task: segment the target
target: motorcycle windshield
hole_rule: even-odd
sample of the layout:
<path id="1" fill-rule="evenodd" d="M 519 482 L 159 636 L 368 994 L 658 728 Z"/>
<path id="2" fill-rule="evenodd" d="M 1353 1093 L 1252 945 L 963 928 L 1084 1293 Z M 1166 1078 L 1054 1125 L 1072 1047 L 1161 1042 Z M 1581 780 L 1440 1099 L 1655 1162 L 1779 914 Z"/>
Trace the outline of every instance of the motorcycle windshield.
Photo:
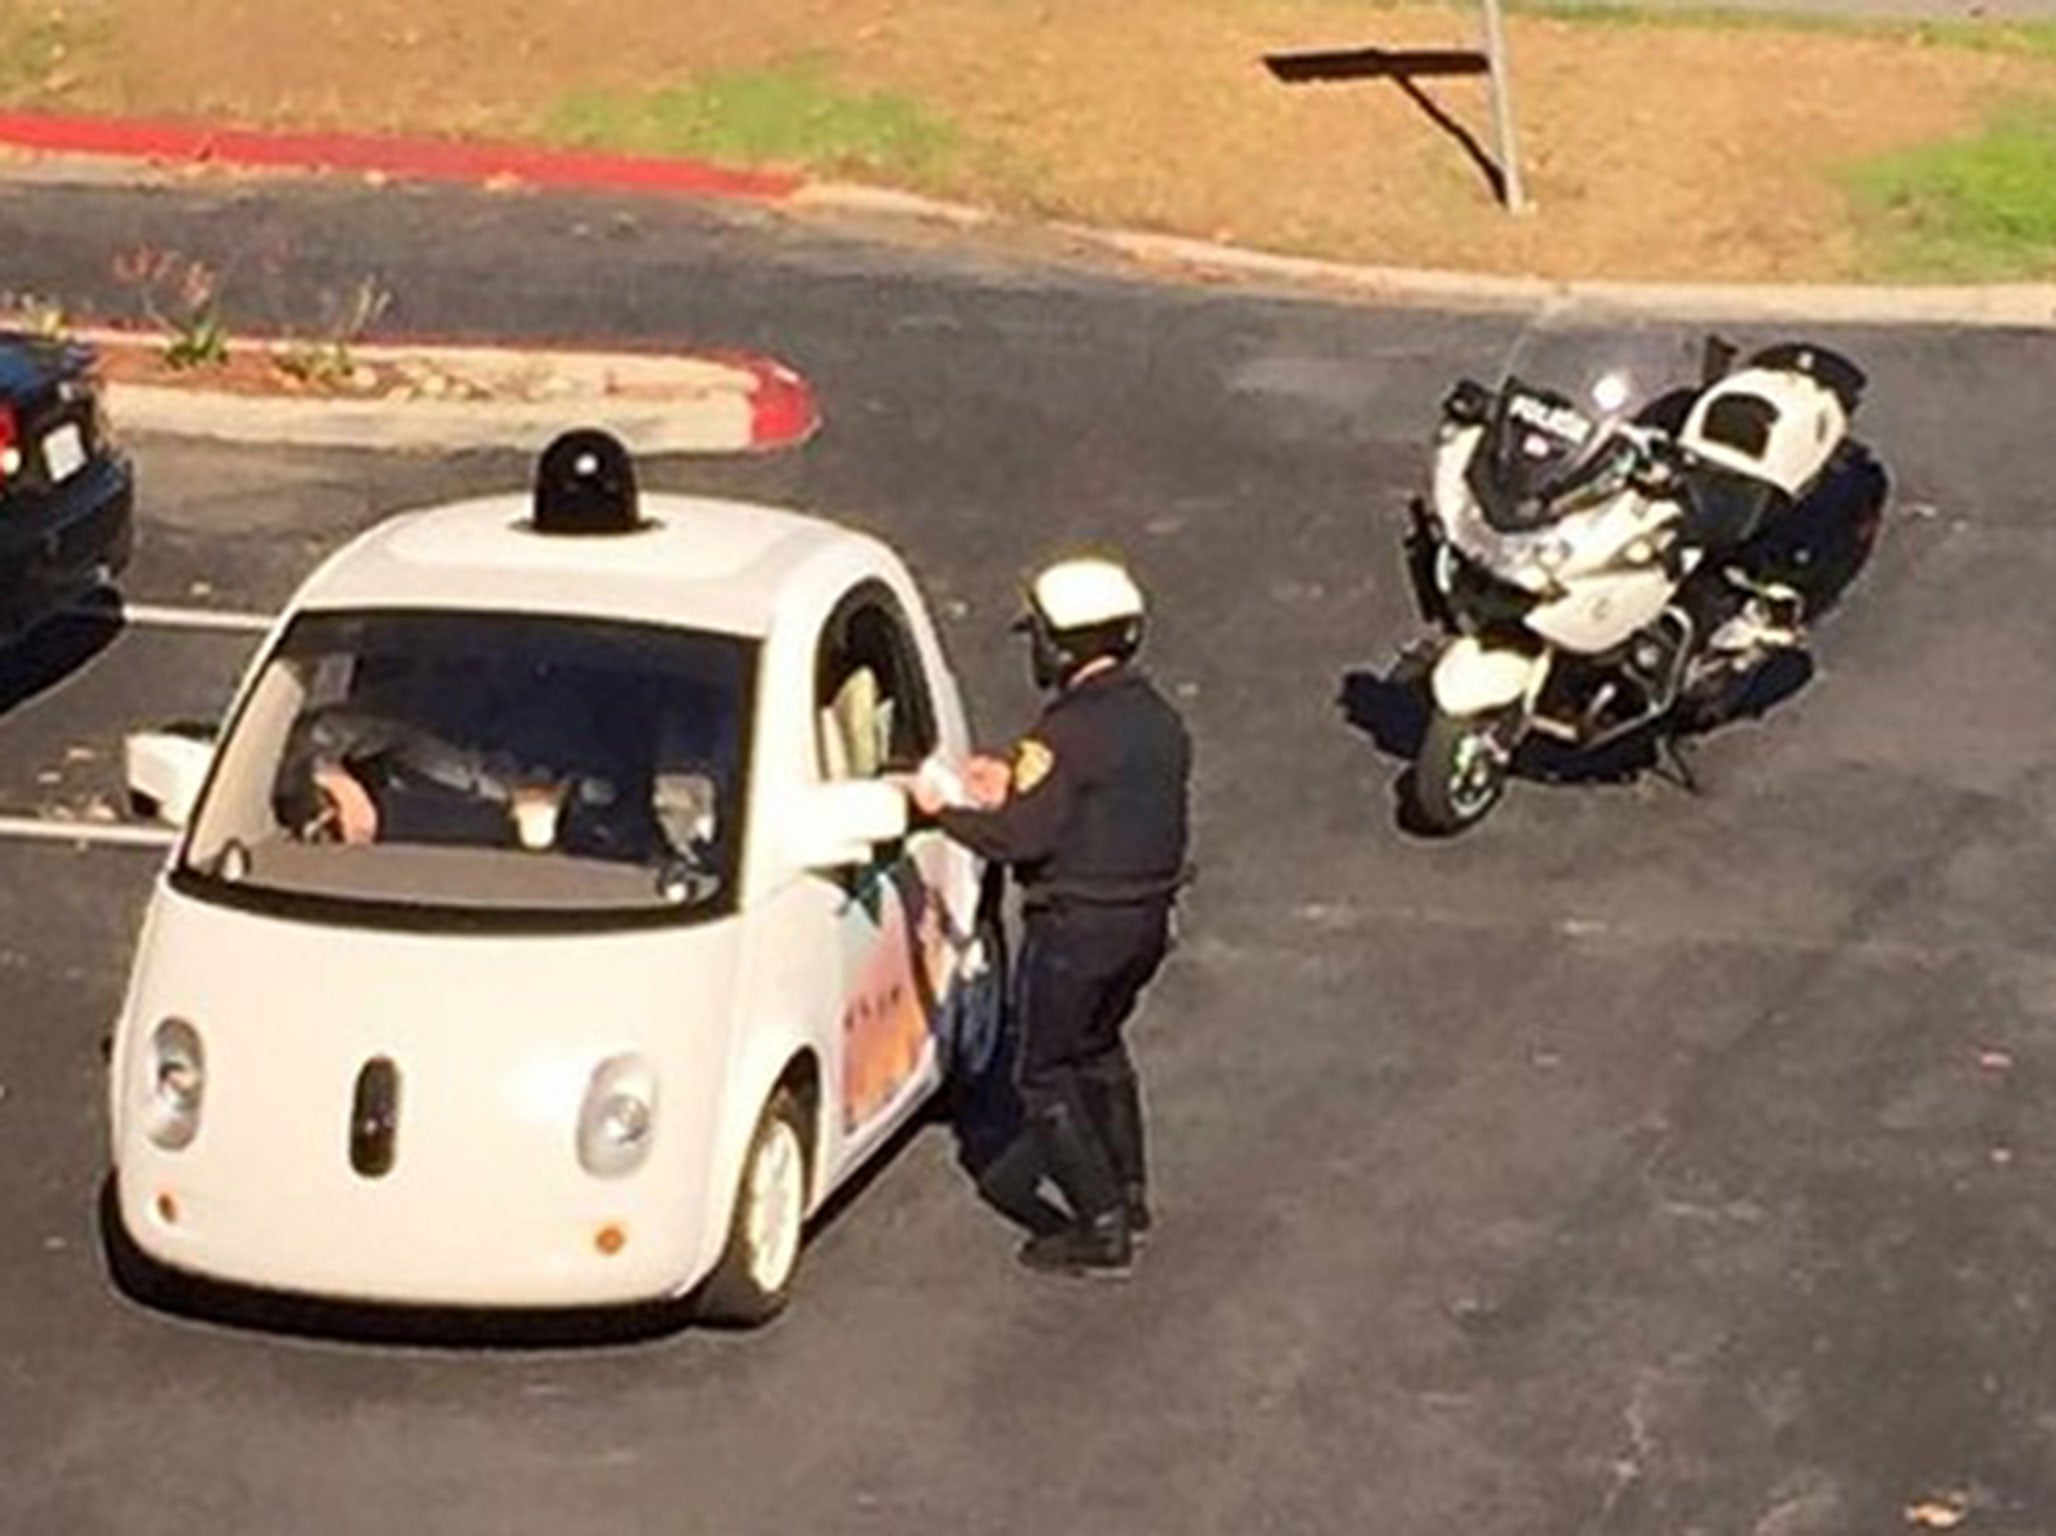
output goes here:
<path id="1" fill-rule="evenodd" d="M 1698 342 L 1677 329 L 1569 310 L 1543 316 L 1524 330 L 1506 356 L 1481 444 L 1471 463 L 1470 484 L 1488 521 L 1501 532 L 1528 531 L 1546 525 L 1616 490 L 1634 466 L 1637 449 L 1622 429 L 1636 423 L 1650 424 L 1688 395 L 1697 370 Z"/>

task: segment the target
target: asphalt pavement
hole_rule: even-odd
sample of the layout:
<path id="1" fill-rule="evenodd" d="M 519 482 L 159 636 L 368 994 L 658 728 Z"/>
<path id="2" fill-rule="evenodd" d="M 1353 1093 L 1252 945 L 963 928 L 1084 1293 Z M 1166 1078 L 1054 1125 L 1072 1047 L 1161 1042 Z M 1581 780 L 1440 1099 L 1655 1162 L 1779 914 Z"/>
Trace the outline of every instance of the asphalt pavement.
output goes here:
<path id="1" fill-rule="evenodd" d="M 1464 1532 L 1471 1536 L 1827 1536 L 1902 1528 L 1926 1498 L 1982 1535 L 2056 1530 L 2056 1221 L 2048 1212 L 2056 1117 L 2041 1096 L 2056 1054 L 2056 721 L 2041 699 L 2056 640 L 2056 545 L 2041 503 L 2044 423 L 2056 369 L 2045 335 L 1853 332 L 1837 337 L 1875 376 L 1860 426 L 1894 480 L 1882 544 L 1818 639 L 1818 673 L 1793 699 L 1707 744 L 1701 796 L 1659 781 L 1521 786 L 1475 836 L 1428 844 L 1397 825 L 1391 700 L 1375 681 L 1413 630 L 1397 543 L 1441 390 L 1498 357 L 1518 323 L 1139 282 L 1080 268 L 844 239 L 763 216 L 638 205 L 349 190 L 121 193 L 0 189 L 0 235 L 14 287 L 114 299 L 104 252 L 140 239 L 216 258 L 281 248 L 274 303 L 376 270 L 412 329 L 754 347 L 787 358 L 816 384 L 827 426 L 804 450 L 751 461 L 653 463 L 650 482 L 787 501 L 883 533 L 906 552 L 939 611 L 983 733 L 1002 739 L 1033 703 L 1003 626 L 1022 571 L 1079 539 L 1122 546 L 1158 602 L 1151 663 L 1195 724 L 1200 876 L 1177 953 L 1137 1030 L 1155 1128 L 1163 1220 L 1130 1284 L 1078 1286 L 1017 1272 L 1009 1233 L 965 1188 L 939 1126 L 912 1137 L 810 1244 L 793 1311 L 758 1336 L 680 1331 L 586 1347 L 406 1348 L 164 1317 L 110 1287 L 93 1231 L 105 1136 L 100 1059 L 154 860 L 148 852 L 0 843 L 0 1531 L 525 1531 Z M 335 542 L 397 507 L 521 481 L 519 460 L 233 450 L 138 439 L 144 541 L 129 591 L 137 602 L 267 609 Z M 238 637 L 80 623 L 42 637 L 0 675 L 0 812 L 111 798 L 122 730 L 218 709 L 247 650 Z"/>

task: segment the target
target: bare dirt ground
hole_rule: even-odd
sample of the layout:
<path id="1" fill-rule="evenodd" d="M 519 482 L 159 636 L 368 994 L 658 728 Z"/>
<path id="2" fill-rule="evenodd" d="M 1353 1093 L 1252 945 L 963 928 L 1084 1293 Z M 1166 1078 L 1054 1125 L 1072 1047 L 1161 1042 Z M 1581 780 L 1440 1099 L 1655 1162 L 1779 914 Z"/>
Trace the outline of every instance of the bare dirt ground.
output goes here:
<path id="1" fill-rule="evenodd" d="M 1412 94 L 1388 79 L 1286 84 L 1266 66 L 1266 56 L 1321 51 L 1475 46 L 1472 11 L 1297 0 L 681 0 L 61 0 L 103 39 L 65 61 L 58 99 L 81 108 L 296 124 L 522 137 L 536 131 L 547 106 L 573 87 L 650 89 L 714 70 L 827 53 L 847 84 L 916 96 L 958 127 L 961 152 L 928 190 L 1000 207 L 1366 261 L 1545 274 L 1718 279 L 1831 279 L 1865 275 L 1865 260 L 1835 170 L 1864 157 L 1971 130 L 1995 103 L 2056 92 L 2056 62 L 1827 32 L 1605 25 L 1516 16 L 1510 28 L 1524 168 L 1536 212 L 1511 220 L 1497 207 L 1482 162 L 1493 140 L 1483 78 L 1422 79 Z"/>

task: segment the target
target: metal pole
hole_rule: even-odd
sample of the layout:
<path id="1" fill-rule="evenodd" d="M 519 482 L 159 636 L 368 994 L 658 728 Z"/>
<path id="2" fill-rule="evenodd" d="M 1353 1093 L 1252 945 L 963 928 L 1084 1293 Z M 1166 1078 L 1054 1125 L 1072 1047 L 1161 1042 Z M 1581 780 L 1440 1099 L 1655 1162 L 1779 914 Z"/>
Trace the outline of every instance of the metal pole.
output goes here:
<path id="1" fill-rule="evenodd" d="M 1523 191 L 1515 135 L 1501 0 L 1483 0 L 1487 49 L 1498 154 L 1505 203 L 1509 212 L 1520 215 L 1527 207 Z"/>

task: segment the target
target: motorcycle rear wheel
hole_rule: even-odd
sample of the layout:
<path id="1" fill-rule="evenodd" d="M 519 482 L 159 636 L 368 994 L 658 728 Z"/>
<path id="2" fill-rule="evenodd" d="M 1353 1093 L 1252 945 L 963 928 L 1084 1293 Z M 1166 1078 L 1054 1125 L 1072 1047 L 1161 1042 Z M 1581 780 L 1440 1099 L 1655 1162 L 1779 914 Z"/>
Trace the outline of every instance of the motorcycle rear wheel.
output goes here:
<path id="1" fill-rule="evenodd" d="M 1413 805 L 1425 829 L 1443 835 L 1452 835 L 1476 824 L 1497 805 L 1506 785 L 1509 755 L 1495 733 L 1496 717 L 1489 715 L 1452 715 L 1437 709 L 1431 716 L 1414 767 L 1412 789 Z"/>

